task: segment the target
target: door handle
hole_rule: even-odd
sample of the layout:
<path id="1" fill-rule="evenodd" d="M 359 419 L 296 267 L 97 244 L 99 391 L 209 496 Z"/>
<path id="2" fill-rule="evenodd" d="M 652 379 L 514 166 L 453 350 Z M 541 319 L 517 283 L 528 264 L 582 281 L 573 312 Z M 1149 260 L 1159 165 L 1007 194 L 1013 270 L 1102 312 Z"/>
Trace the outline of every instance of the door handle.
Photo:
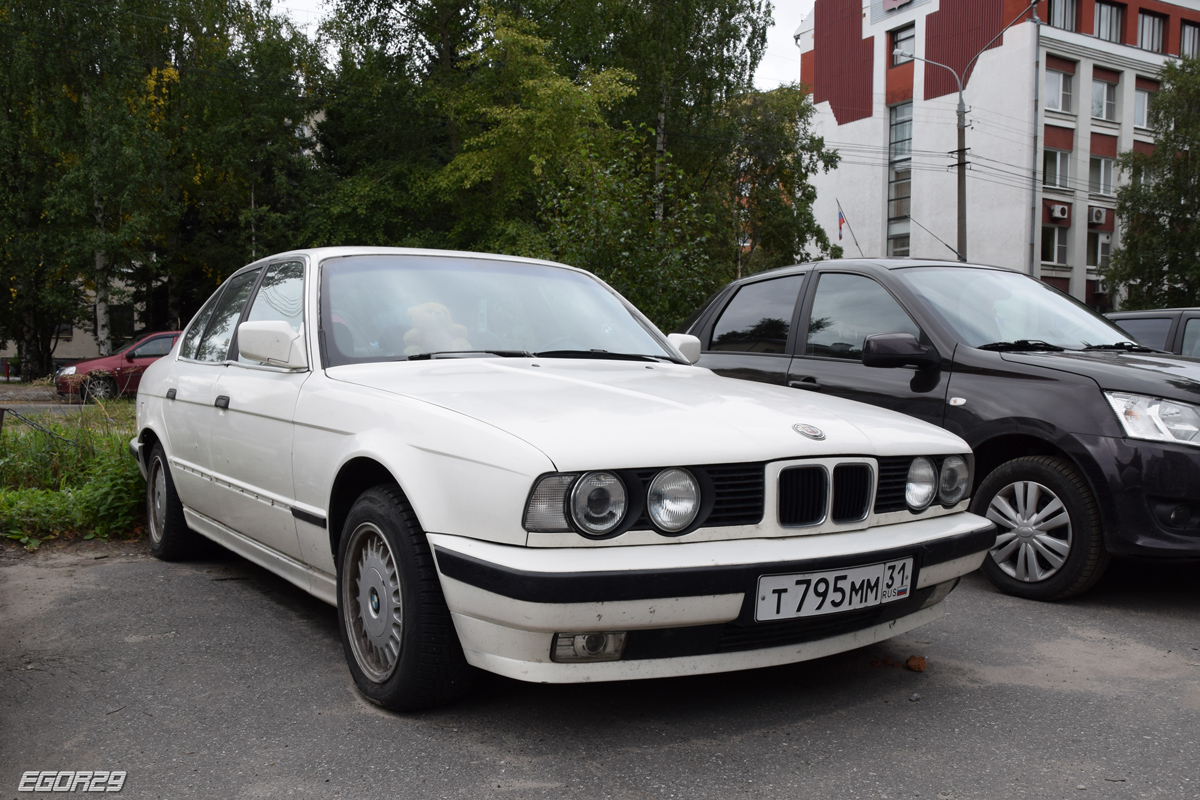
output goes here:
<path id="1" fill-rule="evenodd" d="M 228 396 L 222 395 L 217 397 L 214 404 L 217 408 L 224 409 L 228 409 L 230 400 Z"/>
<path id="2" fill-rule="evenodd" d="M 177 392 L 175 388 L 171 388 L 167 390 L 165 395 L 167 400 L 175 400 Z"/>
<path id="3" fill-rule="evenodd" d="M 815 377 L 808 376 L 803 378 L 789 382 L 789 387 L 814 391 L 819 391 L 822 387 Z"/>

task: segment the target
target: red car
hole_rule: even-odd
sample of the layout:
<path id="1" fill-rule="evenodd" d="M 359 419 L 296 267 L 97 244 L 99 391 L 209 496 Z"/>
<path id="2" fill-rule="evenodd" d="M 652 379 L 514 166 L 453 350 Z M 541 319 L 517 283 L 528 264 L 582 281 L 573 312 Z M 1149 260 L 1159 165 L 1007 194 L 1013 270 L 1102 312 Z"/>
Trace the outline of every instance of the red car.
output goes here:
<path id="1" fill-rule="evenodd" d="M 77 394 L 83 399 L 103 399 L 136 394 L 143 373 L 150 364 L 170 352 L 180 333 L 180 331 L 148 333 L 118 352 L 110 355 L 78 362 L 59 370 L 55 377 L 57 393 L 65 398 Z"/>

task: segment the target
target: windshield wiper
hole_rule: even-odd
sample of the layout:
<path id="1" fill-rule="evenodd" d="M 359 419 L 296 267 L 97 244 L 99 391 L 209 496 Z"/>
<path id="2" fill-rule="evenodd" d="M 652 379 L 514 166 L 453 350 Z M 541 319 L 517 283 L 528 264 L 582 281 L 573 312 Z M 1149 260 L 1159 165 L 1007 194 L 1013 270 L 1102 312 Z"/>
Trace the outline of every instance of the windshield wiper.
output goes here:
<path id="1" fill-rule="evenodd" d="M 1061 352 L 1066 348 L 1040 340 L 1021 339 L 1014 341 L 1000 341 L 978 346 L 978 349 L 996 351 L 1038 351 Z"/>
<path id="2" fill-rule="evenodd" d="M 1110 344 L 1098 345 L 1092 345 L 1081 348 L 1085 351 L 1106 350 L 1119 350 L 1129 352 L 1157 352 L 1152 348 L 1147 347 L 1131 341 L 1127 340 Z"/>
<path id="3" fill-rule="evenodd" d="M 535 357 L 533 353 L 521 350 L 452 350 L 450 351 L 439 351 L 415 354 L 407 357 L 407 360 L 429 360 L 443 358 L 452 358 L 464 356 L 492 355 L 509 358 L 530 358 Z"/>
<path id="4" fill-rule="evenodd" d="M 670 358 L 651 355 L 622 353 L 615 353 L 600 349 L 591 350 L 551 350 L 534 353 L 534 357 L 557 358 L 570 358 L 616 360 L 663 362 L 670 362 Z"/>

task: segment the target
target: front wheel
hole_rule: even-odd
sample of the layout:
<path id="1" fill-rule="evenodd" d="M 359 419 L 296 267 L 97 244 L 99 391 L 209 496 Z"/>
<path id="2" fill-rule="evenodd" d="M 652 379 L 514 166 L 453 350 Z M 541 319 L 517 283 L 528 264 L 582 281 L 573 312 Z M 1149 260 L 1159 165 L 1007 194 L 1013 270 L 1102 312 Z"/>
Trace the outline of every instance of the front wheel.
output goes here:
<path id="1" fill-rule="evenodd" d="M 971 511 L 996 523 L 999 529 L 996 543 L 983 564 L 982 571 L 996 587 L 1009 594 L 1036 600 L 1060 600 L 1083 593 L 1101 577 L 1110 558 L 1104 548 L 1098 507 L 1090 489 L 1075 467 L 1063 459 L 1045 456 L 1016 458 L 1001 465 L 984 479 L 971 504 Z"/>
<path id="2" fill-rule="evenodd" d="M 93 401 L 102 401 L 114 399 L 118 394 L 116 383 L 112 378 L 105 377 L 88 379 L 84 382 L 82 395 L 84 402 Z"/>
<path id="3" fill-rule="evenodd" d="M 465 659 L 443 595 L 429 546 L 402 491 L 394 486 L 372 488 L 358 498 L 347 517 L 339 547 L 338 589 L 339 629 L 350 670 L 359 689 L 368 699 L 390 710 L 405 711 L 451 703 L 469 688 L 474 672 Z"/>

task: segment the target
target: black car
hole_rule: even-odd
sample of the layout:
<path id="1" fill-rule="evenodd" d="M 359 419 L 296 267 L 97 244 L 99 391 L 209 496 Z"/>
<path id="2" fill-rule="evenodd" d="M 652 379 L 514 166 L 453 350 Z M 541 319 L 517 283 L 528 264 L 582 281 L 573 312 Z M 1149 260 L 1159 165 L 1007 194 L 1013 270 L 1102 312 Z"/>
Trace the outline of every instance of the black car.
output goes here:
<path id="1" fill-rule="evenodd" d="M 1028 598 L 1061 599 L 1084 592 L 1102 575 L 1111 554 L 1200 557 L 1200 363 L 1157 352 L 1129 341 L 1130 336 L 1074 299 L 1031 277 L 1001 268 L 907 259 L 903 260 L 836 260 L 778 269 L 736 281 L 719 292 L 682 329 L 701 340 L 700 364 L 726 376 L 775 383 L 888 407 L 937 424 L 963 437 L 975 451 L 975 480 L 971 510 L 996 522 L 1001 530 L 983 571 L 1003 591 Z"/>
<path id="2" fill-rule="evenodd" d="M 1200 359 L 1200 308 L 1175 308 L 1167 309 L 1114 312 L 1105 315 L 1138 342 L 1148 347 Z"/>

